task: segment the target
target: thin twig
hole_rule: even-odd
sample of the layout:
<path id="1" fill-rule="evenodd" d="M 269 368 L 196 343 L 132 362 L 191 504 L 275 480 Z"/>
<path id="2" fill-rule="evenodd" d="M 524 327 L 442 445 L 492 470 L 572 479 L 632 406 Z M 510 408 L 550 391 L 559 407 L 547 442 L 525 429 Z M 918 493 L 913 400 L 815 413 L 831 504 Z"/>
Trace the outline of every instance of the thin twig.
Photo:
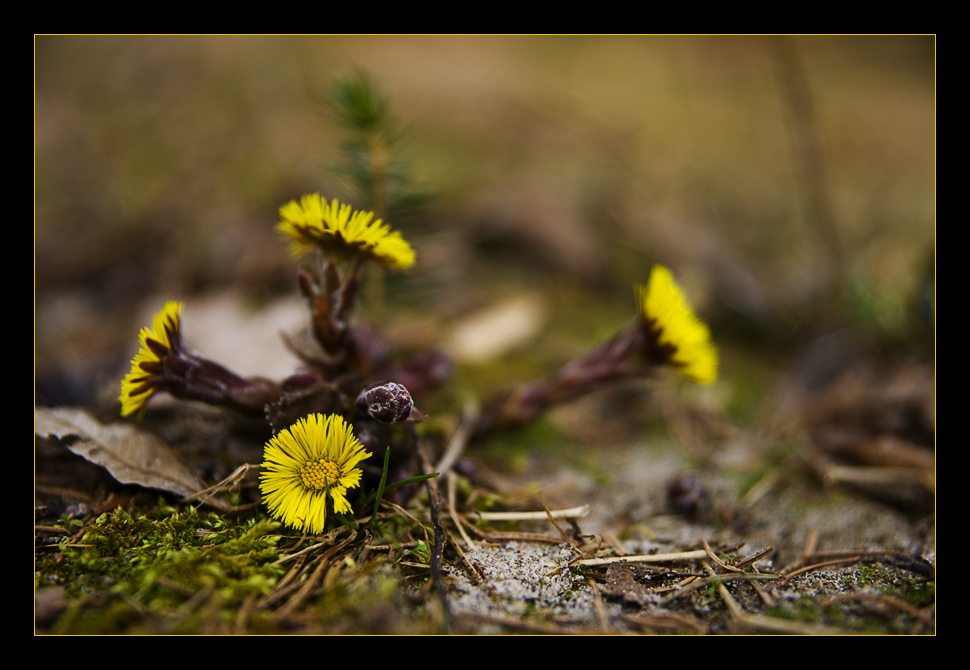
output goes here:
<path id="1" fill-rule="evenodd" d="M 397 504 L 385 499 L 381 501 L 381 505 L 389 507 L 398 513 L 411 521 L 416 525 L 421 528 L 424 536 L 425 543 L 429 546 L 431 545 L 431 539 L 428 535 L 427 529 L 421 521 L 420 521 L 407 510 Z"/>
<path id="2" fill-rule="evenodd" d="M 727 589 L 720 577 L 706 561 L 702 561 L 702 565 L 715 584 L 716 582 L 718 592 L 727 607 L 735 618 L 741 618 L 746 614 L 739 604 Z"/>
<path id="3" fill-rule="evenodd" d="M 431 519 L 434 532 L 434 544 L 430 558 L 430 564 L 433 582 L 443 609 L 445 625 L 449 630 L 453 629 L 451 611 L 446 597 L 442 575 L 443 552 L 445 537 L 445 532 L 440 520 L 441 512 L 441 498 L 437 483 L 436 478 L 430 478 L 424 481 L 428 491 Z M 413 427 L 409 427 L 409 432 L 416 451 L 421 461 L 425 474 L 432 474 L 434 471 Z"/>
<path id="4" fill-rule="evenodd" d="M 857 557 L 862 558 L 886 556 L 896 556 L 899 552 L 880 550 L 843 550 L 839 551 L 834 551 L 818 552 L 811 554 L 800 556 L 780 570 L 779 574 L 786 575 L 791 574 L 790 570 L 796 566 L 806 561 L 831 558 L 838 558 Z"/>
<path id="5" fill-rule="evenodd" d="M 480 411 L 477 403 L 470 402 L 465 405 L 463 419 L 433 471 L 445 474 L 449 472 L 464 450 L 473 431 L 478 423 Z"/>
<path id="6" fill-rule="evenodd" d="M 600 627 L 603 633 L 611 633 L 611 628 L 606 610 L 603 603 L 599 585 L 595 581 L 591 581 L 590 584 L 594 599 L 594 607 L 600 623 Z"/>
<path id="7" fill-rule="evenodd" d="M 462 537 L 468 547 L 473 547 L 474 543 L 467 534 L 459 518 L 456 508 L 456 487 L 457 483 L 456 478 L 450 475 L 447 477 L 448 493 L 448 506 L 449 514 L 452 520 Z"/>
<path id="8" fill-rule="evenodd" d="M 809 572 L 818 569 L 835 565 L 856 563 L 864 557 L 857 555 L 846 558 L 828 561 L 807 566 L 793 572 L 782 575 L 781 579 L 785 584 L 792 578 L 801 574 Z"/>
<path id="9" fill-rule="evenodd" d="M 290 615 L 311 593 L 316 587 L 317 583 L 330 563 L 329 559 L 357 538 L 357 531 L 353 531 L 346 540 L 325 552 L 319 557 L 317 566 L 311 576 L 302 586 L 296 595 L 290 599 L 278 610 L 273 614 L 273 618 L 277 620 L 283 619 Z"/>
<path id="10" fill-rule="evenodd" d="M 729 571 L 729 572 L 742 573 L 743 570 L 727 564 L 717 556 L 715 554 L 706 540 L 702 541 L 708 557 L 721 567 Z"/>
<path id="11" fill-rule="evenodd" d="M 661 563 L 678 561 L 699 560 L 707 558 L 708 554 L 703 550 L 697 550 L 693 551 L 669 553 L 663 554 L 641 555 L 593 559 L 585 559 L 575 562 L 579 565 L 598 566 L 621 562 Z"/>
<path id="12" fill-rule="evenodd" d="M 819 529 L 816 527 L 811 527 L 806 536 L 805 546 L 802 553 L 802 556 L 808 556 L 814 554 L 817 548 L 819 536 Z"/>
<path id="13" fill-rule="evenodd" d="M 584 505 L 576 507 L 560 510 L 554 510 L 531 512 L 480 512 L 475 515 L 480 519 L 494 521 L 517 520 L 543 520 L 550 517 L 559 518 L 581 518 L 585 516 L 589 513 L 589 505 Z"/>
<path id="14" fill-rule="evenodd" d="M 504 538 L 494 534 L 488 533 L 469 523 L 468 524 L 466 519 L 467 528 L 474 534 L 486 542 L 492 544 L 497 544 L 504 539 L 519 539 L 517 538 Z M 558 543 L 558 538 L 556 540 Z"/>
<path id="15" fill-rule="evenodd" d="M 242 635 L 246 634 L 249 618 L 251 615 L 258 596 L 254 593 L 250 593 L 246 598 L 238 611 L 234 624 L 233 633 L 237 635 Z"/>
<path id="16" fill-rule="evenodd" d="M 272 618 L 276 620 L 281 620 L 288 616 L 308 597 L 310 593 L 315 587 L 325 569 L 329 564 L 328 557 L 321 557 L 318 562 L 312 574 L 301 586 L 298 592 L 278 609 L 273 613 Z"/>
<path id="17" fill-rule="evenodd" d="M 758 561 L 774 552 L 774 548 L 770 546 L 737 563 L 734 567 L 742 568 L 755 563 Z"/>
<path id="18" fill-rule="evenodd" d="M 838 635 L 864 635 L 869 633 L 861 631 L 837 628 L 823 625 L 779 618 L 757 614 L 745 614 L 739 620 L 741 624 L 762 630 L 786 634 L 823 636 Z"/>
<path id="19" fill-rule="evenodd" d="M 295 580 L 298 575 L 302 574 L 303 568 L 306 561 L 306 556 L 304 553 L 299 559 L 295 565 L 291 567 L 285 576 L 273 587 L 272 591 L 261 600 L 255 608 L 257 610 L 265 609 L 297 588 L 298 584 Z"/>
<path id="20" fill-rule="evenodd" d="M 445 531 L 448 539 L 451 543 L 456 552 L 469 571 L 474 574 L 479 576 L 483 576 L 467 558 L 464 552 L 452 533 L 446 529 Z"/>
<path id="21" fill-rule="evenodd" d="M 282 557 L 270 565 L 280 565 L 300 557 L 322 546 L 330 544 L 330 542 L 322 542 L 310 546 L 298 552 Z"/>
<path id="22" fill-rule="evenodd" d="M 740 580 L 743 581 L 774 581 L 779 579 L 779 575 L 769 574 L 747 573 L 729 573 L 706 578 L 699 578 L 687 584 L 679 590 L 666 596 L 662 603 L 666 604 L 686 594 L 717 582 L 724 582 Z"/>
<path id="23" fill-rule="evenodd" d="M 41 526 L 35 525 L 34 529 L 36 533 L 37 532 L 44 532 L 60 534 L 67 534 L 71 532 L 70 530 L 64 528 L 53 526 Z"/>
<path id="24" fill-rule="evenodd" d="M 397 565 L 414 568 L 428 570 L 432 569 L 430 564 L 419 563 L 411 561 L 405 561 L 401 560 L 403 561 L 398 561 Z"/>
<path id="25" fill-rule="evenodd" d="M 238 506 L 234 506 L 214 497 L 218 493 L 232 490 L 247 473 L 253 468 L 258 468 L 258 465 L 244 463 L 227 477 L 213 486 L 191 494 L 181 499 L 181 502 L 190 502 L 198 499 L 201 504 L 208 504 L 227 512 L 236 512 L 251 509 L 260 503 L 250 503 Z"/>
<path id="26" fill-rule="evenodd" d="M 412 549 L 419 546 L 421 543 L 415 540 L 413 541 L 393 544 L 377 545 L 365 545 L 366 549 L 373 551 L 391 551 L 397 549 Z"/>
<path id="27" fill-rule="evenodd" d="M 600 532 L 604 540 L 611 546 L 618 556 L 622 557 L 630 555 L 628 551 L 624 548 L 615 534 L 609 527 L 603 527 Z"/>
<path id="28" fill-rule="evenodd" d="M 754 486 L 753 485 L 739 502 L 739 505 L 747 509 L 754 508 L 762 498 L 770 492 L 778 480 L 778 476 L 773 474 L 766 474 Z"/>
<path id="29" fill-rule="evenodd" d="M 511 531 L 486 533 L 469 524 L 469 528 L 486 542 L 493 544 L 497 544 L 503 541 L 526 541 L 545 542 L 554 544 L 558 544 L 562 542 L 561 537 L 541 534 L 543 533 Z"/>
<path id="30" fill-rule="evenodd" d="M 579 553 L 578 543 L 567 535 L 559 525 L 548 509 L 545 505 L 540 496 L 540 502 L 542 505 L 547 517 L 549 520 L 559 532 L 563 541 L 567 543 L 575 550 Z"/>
<path id="31" fill-rule="evenodd" d="M 340 526 L 327 534 L 324 541 L 317 543 L 295 553 L 287 555 L 276 561 L 271 565 L 279 565 L 287 562 L 310 552 L 317 548 L 332 544 L 341 531 L 345 529 L 354 533 L 353 529 L 348 526 Z"/>
<path id="32" fill-rule="evenodd" d="M 776 603 L 775 599 L 756 581 L 749 581 L 752 587 L 767 607 L 774 607 Z"/>
<path id="33" fill-rule="evenodd" d="M 838 465 L 831 465 L 826 468 L 823 482 L 828 485 L 845 484 L 895 486 L 906 486 L 919 485 L 931 492 L 935 492 L 935 478 L 931 469 L 911 467 L 848 466 Z"/>

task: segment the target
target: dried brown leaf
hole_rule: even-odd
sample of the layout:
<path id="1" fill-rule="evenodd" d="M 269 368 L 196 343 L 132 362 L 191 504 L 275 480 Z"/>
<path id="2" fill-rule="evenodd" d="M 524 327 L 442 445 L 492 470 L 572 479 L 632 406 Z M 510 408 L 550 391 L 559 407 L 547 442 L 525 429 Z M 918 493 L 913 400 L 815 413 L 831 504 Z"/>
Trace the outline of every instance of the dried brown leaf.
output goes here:
<path id="1" fill-rule="evenodd" d="M 56 408 L 35 408 L 35 432 L 38 436 L 55 438 L 70 451 L 107 470 L 117 481 L 170 492 L 184 497 L 207 487 L 205 483 L 193 470 L 180 461 L 169 445 L 159 438 L 128 423 L 103 424 L 83 409 L 60 407 Z"/>

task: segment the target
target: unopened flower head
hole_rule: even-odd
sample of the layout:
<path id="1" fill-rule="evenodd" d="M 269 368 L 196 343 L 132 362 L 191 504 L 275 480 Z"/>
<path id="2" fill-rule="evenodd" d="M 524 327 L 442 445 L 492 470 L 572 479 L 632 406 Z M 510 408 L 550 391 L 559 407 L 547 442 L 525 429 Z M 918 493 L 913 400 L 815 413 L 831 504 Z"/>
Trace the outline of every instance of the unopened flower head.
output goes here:
<path id="1" fill-rule="evenodd" d="M 335 512 L 344 513 L 352 511 L 346 495 L 348 489 L 358 486 L 362 474 L 357 465 L 373 454 L 366 451 L 343 418 L 338 415 L 312 414 L 281 431 L 265 445 L 260 487 L 263 498 L 273 517 L 293 528 L 316 535 L 323 532 L 326 518 L 327 497 L 332 498 Z"/>
<path id="2" fill-rule="evenodd" d="M 654 339 L 650 346 L 683 377 L 702 384 L 712 383 L 717 377 L 718 355 L 707 326 L 695 314 L 667 268 L 656 264 L 652 269 L 646 286 L 639 288 L 639 305 L 641 314 L 647 324 Z"/>
<path id="3" fill-rule="evenodd" d="M 180 325 L 180 316 L 183 306 L 181 302 L 169 301 L 155 317 L 152 328 L 143 328 L 140 333 L 141 348 L 132 360 L 131 370 L 122 381 L 120 399 L 122 407 L 121 416 L 127 416 L 143 410 L 149 399 L 156 391 L 151 382 L 163 373 L 162 357 L 181 346 Z"/>
<path id="4" fill-rule="evenodd" d="M 415 263 L 415 253 L 399 232 L 393 230 L 381 220 L 373 221 L 373 212 L 353 211 L 349 204 L 340 204 L 336 198 L 330 204 L 318 194 L 310 194 L 288 203 L 280 208 L 281 221 L 277 225 L 277 230 L 290 239 L 291 251 L 297 256 L 312 252 L 316 248 L 322 248 L 326 251 L 340 250 L 365 254 L 393 268 L 409 269 Z"/>

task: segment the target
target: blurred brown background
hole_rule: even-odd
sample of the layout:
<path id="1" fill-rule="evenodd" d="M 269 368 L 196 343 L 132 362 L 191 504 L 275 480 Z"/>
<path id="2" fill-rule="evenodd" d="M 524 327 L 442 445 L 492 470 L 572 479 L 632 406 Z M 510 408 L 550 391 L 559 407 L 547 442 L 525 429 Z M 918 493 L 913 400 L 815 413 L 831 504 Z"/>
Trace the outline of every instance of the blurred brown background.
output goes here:
<path id="1" fill-rule="evenodd" d="M 493 305 L 518 307 L 533 356 L 516 360 L 513 375 L 525 380 L 562 363 L 633 316 L 633 283 L 644 281 L 651 262 L 663 262 L 674 270 L 722 344 L 725 379 L 739 378 L 750 359 L 795 347 L 803 333 L 848 325 L 883 348 L 932 358 L 933 285 L 935 234 L 935 37 L 35 37 L 35 335 L 38 402 L 109 407 L 136 348 L 136 332 L 167 299 L 187 300 L 187 340 L 218 361 L 233 357 L 199 341 L 230 349 L 237 338 L 246 358 L 273 349 L 287 355 L 274 336 L 295 314 L 279 306 L 295 299 L 294 263 L 273 230 L 279 205 L 310 191 L 352 200 L 353 192 L 327 168 L 340 159 L 341 130 L 324 117 L 320 94 L 336 76 L 364 68 L 387 95 L 406 132 L 401 153 L 429 198 L 424 210 L 391 222 L 418 251 L 418 266 L 405 277 L 377 277 L 365 314 L 401 346 L 454 341 L 462 323 Z M 290 362 L 258 364 L 241 372 L 274 371 Z M 243 332 L 246 315 L 266 326 Z"/>

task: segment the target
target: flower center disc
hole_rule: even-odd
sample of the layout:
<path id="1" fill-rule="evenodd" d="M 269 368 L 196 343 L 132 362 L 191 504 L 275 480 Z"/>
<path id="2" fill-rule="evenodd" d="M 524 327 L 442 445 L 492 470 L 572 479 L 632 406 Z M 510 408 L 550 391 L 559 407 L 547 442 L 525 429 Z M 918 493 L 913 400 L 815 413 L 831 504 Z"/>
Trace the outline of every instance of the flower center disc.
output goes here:
<path id="1" fill-rule="evenodd" d="M 309 489 L 319 490 L 324 489 L 328 486 L 334 486 L 339 478 L 339 468 L 334 462 L 324 459 L 308 462 L 301 467 L 300 472 L 300 477 L 304 485 Z"/>

